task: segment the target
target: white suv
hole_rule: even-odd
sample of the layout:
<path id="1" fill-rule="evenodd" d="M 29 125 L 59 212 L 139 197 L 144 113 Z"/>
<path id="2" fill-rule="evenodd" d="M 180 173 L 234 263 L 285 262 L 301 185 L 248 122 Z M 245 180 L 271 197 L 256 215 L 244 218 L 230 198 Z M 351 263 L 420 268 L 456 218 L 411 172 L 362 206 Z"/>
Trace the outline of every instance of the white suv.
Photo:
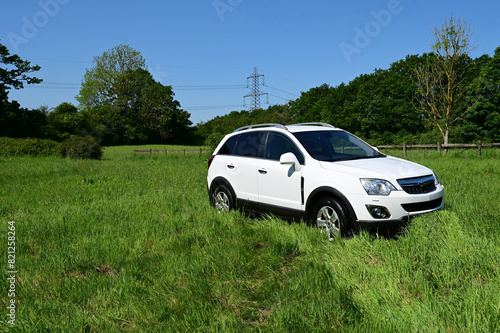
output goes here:
<path id="1" fill-rule="evenodd" d="M 224 137 L 209 160 L 207 181 L 211 205 L 222 212 L 238 208 L 254 212 L 269 213 L 286 218 L 299 218 L 324 229 L 330 240 L 337 231 L 344 236 L 349 235 L 355 228 L 368 225 L 393 224 L 406 221 L 413 216 L 442 209 L 444 201 L 444 188 L 433 171 L 421 165 L 385 155 L 352 134 L 324 123 L 305 123 L 285 126 L 278 124 L 264 124 L 242 127 Z"/>

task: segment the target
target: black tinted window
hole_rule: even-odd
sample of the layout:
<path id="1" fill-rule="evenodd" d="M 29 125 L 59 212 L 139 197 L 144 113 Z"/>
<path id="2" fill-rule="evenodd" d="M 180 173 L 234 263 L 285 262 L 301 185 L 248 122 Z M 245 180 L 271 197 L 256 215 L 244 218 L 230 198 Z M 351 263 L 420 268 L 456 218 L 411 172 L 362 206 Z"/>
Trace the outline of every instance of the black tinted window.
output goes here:
<path id="1" fill-rule="evenodd" d="M 233 154 L 236 155 L 241 156 L 260 157 L 260 149 L 262 141 L 262 138 L 265 132 L 260 131 L 258 132 L 244 133 L 240 135 L 237 141 Z"/>
<path id="2" fill-rule="evenodd" d="M 234 136 L 230 137 L 223 145 L 220 149 L 218 153 L 219 154 L 226 155 L 232 155 L 235 147 L 235 145 L 239 136 L 237 135 Z"/>
<path id="3" fill-rule="evenodd" d="M 296 147 L 289 139 L 282 135 L 274 132 L 270 132 L 268 137 L 265 152 L 265 156 L 263 157 L 274 160 L 279 160 L 282 154 L 290 152 L 294 154 L 298 158 L 299 163 L 304 164 L 304 158 L 303 156 Z"/>

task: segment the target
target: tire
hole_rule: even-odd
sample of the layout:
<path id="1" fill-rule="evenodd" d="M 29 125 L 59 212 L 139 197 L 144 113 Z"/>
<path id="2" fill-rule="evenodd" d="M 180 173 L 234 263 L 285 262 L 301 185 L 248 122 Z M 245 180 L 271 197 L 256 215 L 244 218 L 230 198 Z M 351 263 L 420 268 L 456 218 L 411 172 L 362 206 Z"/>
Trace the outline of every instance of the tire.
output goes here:
<path id="1" fill-rule="evenodd" d="M 339 234 L 343 237 L 349 237 L 352 233 L 352 223 L 348 216 L 344 207 L 336 200 L 330 197 L 321 198 L 315 205 L 310 219 L 311 224 L 325 232 L 329 240 L 332 241 L 335 236 Z"/>
<path id="2" fill-rule="evenodd" d="M 219 212 L 228 212 L 235 209 L 234 199 L 231 191 L 224 185 L 217 185 L 214 190 L 212 194 L 211 203 L 214 208 Z"/>

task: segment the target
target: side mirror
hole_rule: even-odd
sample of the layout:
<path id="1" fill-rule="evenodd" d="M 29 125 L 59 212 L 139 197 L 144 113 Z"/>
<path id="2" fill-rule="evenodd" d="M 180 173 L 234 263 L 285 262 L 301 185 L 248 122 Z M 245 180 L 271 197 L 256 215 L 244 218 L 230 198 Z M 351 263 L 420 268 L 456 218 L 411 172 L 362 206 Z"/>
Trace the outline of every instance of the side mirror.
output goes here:
<path id="1" fill-rule="evenodd" d="M 294 167 L 295 171 L 300 171 L 301 167 L 301 166 L 298 160 L 294 154 L 290 152 L 289 152 L 280 156 L 280 164 L 287 165 L 291 165 Z"/>

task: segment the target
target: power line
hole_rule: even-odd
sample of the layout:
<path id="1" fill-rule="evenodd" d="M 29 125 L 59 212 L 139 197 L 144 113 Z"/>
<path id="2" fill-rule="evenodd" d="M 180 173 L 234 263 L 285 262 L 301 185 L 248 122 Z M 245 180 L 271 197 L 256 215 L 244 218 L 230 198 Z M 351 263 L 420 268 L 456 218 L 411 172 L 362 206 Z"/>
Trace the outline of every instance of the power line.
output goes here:
<path id="1" fill-rule="evenodd" d="M 297 97 L 301 97 L 293 93 L 287 92 L 277 88 L 272 87 L 268 85 L 264 85 L 267 87 L 281 92 Z"/>
<path id="2" fill-rule="evenodd" d="M 247 87 L 244 85 L 216 85 L 212 86 L 206 85 L 208 86 L 172 86 L 173 89 L 178 90 L 216 90 L 235 89 L 243 89 Z"/>
<path id="3" fill-rule="evenodd" d="M 284 98 L 276 95 L 272 94 L 269 93 L 269 95 L 274 97 L 282 99 L 286 101 L 290 101 L 291 99 Z"/>
<path id="4" fill-rule="evenodd" d="M 242 107 L 241 103 L 236 105 L 223 105 L 205 106 L 194 106 L 182 107 L 189 110 L 205 110 L 216 109 L 227 108 L 231 108 Z"/>
<path id="5" fill-rule="evenodd" d="M 301 82 L 296 81 L 291 79 L 280 76 L 276 74 L 272 73 L 268 71 L 262 70 L 262 72 L 267 73 L 282 79 L 285 80 L 298 84 L 299 84 L 306 87 L 310 87 L 310 85 L 305 84 Z"/>

